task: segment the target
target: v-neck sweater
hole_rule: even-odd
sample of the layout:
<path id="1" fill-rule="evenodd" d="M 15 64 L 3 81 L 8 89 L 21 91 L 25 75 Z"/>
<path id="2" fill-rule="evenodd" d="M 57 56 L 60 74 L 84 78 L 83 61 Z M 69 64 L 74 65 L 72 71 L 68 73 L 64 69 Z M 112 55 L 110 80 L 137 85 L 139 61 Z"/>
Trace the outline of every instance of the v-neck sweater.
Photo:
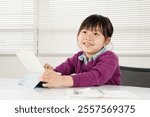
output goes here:
<path id="1" fill-rule="evenodd" d="M 111 85 L 118 85 L 120 84 L 121 76 L 118 57 L 114 52 L 108 50 L 108 51 L 105 52 L 96 57 L 96 59 L 92 60 L 89 62 L 85 64 L 84 61 L 79 60 L 79 58 L 77 58 L 83 54 L 83 51 L 80 51 L 74 55 L 72 56 L 74 57 L 69 58 L 64 62 L 55 68 L 55 71 L 59 72 L 63 75 L 71 75 L 71 76 L 73 79 L 73 87 L 86 87 L 93 86 L 106 85 L 104 84 Z"/>

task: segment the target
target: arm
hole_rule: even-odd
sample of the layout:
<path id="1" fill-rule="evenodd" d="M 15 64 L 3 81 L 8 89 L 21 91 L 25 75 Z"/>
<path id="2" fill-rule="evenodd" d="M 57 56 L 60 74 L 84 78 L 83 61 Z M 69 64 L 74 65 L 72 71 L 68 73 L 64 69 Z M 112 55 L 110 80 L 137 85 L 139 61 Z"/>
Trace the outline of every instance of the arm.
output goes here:
<path id="1" fill-rule="evenodd" d="M 72 87 L 72 86 L 76 87 L 93 86 L 105 84 L 107 81 L 111 79 L 118 65 L 118 58 L 115 56 L 109 57 L 109 55 L 105 57 L 104 58 L 99 60 L 99 61 L 90 71 L 76 74 L 77 75 L 61 75 L 54 71 L 46 71 L 43 75 L 41 79 L 41 81 L 47 82 L 48 83 L 44 84 L 44 87 Z"/>
<path id="2" fill-rule="evenodd" d="M 73 87 L 71 86 L 78 87 L 91 86 L 102 85 L 108 82 L 112 77 L 115 71 L 118 66 L 118 60 L 117 56 L 111 55 L 107 55 L 98 61 L 98 62 L 92 69 L 86 72 L 75 74 L 77 75 L 61 75 L 54 71 L 46 71 L 43 75 L 40 80 L 44 82 L 48 82 L 47 83 L 42 85 L 45 87 Z"/>
<path id="3" fill-rule="evenodd" d="M 72 87 L 73 85 L 73 80 L 71 76 L 67 75 L 62 75 L 54 71 L 50 70 L 46 70 L 43 74 L 40 79 L 40 81 L 45 82 L 47 82 L 42 84 L 44 88 L 45 87 L 49 87 L 47 88 L 54 87 Z"/>
<path id="4" fill-rule="evenodd" d="M 58 66 L 54 69 L 56 72 L 59 72 L 63 75 L 70 75 L 74 73 L 75 73 L 77 63 L 78 57 L 78 56 L 83 53 L 80 52 L 76 54 L 72 57 L 70 58 L 69 58 L 64 62 Z"/>
<path id="5" fill-rule="evenodd" d="M 111 81 L 111 84 L 116 84 L 117 81 L 118 83 L 118 78 L 116 77 L 115 79 L 114 74 L 119 65 L 118 64 L 118 57 L 116 55 L 112 54 L 108 54 L 106 55 L 105 55 L 99 59 L 95 66 L 90 70 L 86 72 L 80 73 L 72 76 L 74 84 L 73 86 L 75 87 L 92 86 L 101 85 L 106 84 Z"/>
<path id="6" fill-rule="evenodd" d="M 44 67 L 46 71 L 43 74 L 40 79 L 40 81 L 45 82 L 47 82 L 42 85 L 45 87 L 50 87 L 48 88 L 53 87 L 72 87 L 73 85 L 73 80 L 71 76 L 71 74 L 75 72 L 75 66 L 77 58 L 78 57 L 76 53 L 72 58 L 69 58 L 64 62 L 58 66 L 54 69 L 49 65 L 47 64 L 46 63 Z M 58 73 L 58 72 L 62 74 L 61 75 L 59 74 Z"/>

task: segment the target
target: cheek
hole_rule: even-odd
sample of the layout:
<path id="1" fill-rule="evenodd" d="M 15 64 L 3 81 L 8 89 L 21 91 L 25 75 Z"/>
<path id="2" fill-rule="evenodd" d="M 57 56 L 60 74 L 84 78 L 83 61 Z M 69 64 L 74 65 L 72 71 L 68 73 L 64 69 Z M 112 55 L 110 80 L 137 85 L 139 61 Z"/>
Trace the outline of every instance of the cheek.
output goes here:
<path id="1" fill-rule="evenodd" d="M 95 41 L 95 43 L 96 45 L 101 47 L 104 46 L 104 41 L 102 40 L 99 40 Z"/>
<path id="2" fill-rule="evenodd" d="M 82 42 L 81 41 L 80 37 L 78 37 L 77 40 L 78 46 L 80 47 Z"/>
<path id="3" fill-rule="evenodd" d="M 79 35 L 77 39 L 78 43 L 81 43 L 82 41 L 82 37 L 80 36 Z"/>

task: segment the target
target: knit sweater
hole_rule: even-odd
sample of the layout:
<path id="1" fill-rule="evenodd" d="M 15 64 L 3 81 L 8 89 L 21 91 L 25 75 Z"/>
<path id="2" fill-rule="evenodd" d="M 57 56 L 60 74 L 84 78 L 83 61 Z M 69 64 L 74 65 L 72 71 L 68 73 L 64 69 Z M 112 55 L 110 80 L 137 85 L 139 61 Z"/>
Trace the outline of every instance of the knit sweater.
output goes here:
<path id="1" fill-rule="evenodd" d="M 78 57 L 82 55 L 83 53 L 84 52 L 80 51 L 72 57 L 67 59 L 67 60 L 55 68 L 55 71 L 62 73 L 62 75 L 71 75 L 71 76 L 73 79 L 73 87 L 82 87 L 97 86 L 106 84 L 111 85 L 119 85 L 121 77 L 119 64 L 117 55 L 113 52 L 111 51 L 107 51 L 103 53 L 96 57 L 96 59 L 92 60 L 86 64 L 78 58 Z"/>

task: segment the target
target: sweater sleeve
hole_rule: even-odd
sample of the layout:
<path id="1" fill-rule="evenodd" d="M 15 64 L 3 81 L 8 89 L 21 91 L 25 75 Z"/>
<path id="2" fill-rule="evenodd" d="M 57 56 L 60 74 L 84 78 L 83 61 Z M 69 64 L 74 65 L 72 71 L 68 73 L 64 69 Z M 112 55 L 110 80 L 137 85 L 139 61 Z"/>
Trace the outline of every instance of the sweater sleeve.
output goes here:
<path id="1" fill-rule="evenodd" d="M 79 53 L 75 54 L 73 57 L 69 58 L 64 62 L 55 68 L 54 70 L 61 73 L 63 75 L 69 75 L 74 73 L 75 71 L 75 67 L 77 62 L 78 56 L 78 54 L 81 54 Z"/>
<path id="2" fill-rule="evenodd" d="M 90 71 L 81 73 L 74 75 L 72 75 L 73 81 L 74 81 L 74 85 L 72 86 L 76 87 L 91 86 L 102 85 L 106 83 L 107 81 L 111 79 L 118 65 L 118 59 L 116 55 L 112 54 L 108 54 L 108 55 L 103 56 L 97 63 Z"/>

